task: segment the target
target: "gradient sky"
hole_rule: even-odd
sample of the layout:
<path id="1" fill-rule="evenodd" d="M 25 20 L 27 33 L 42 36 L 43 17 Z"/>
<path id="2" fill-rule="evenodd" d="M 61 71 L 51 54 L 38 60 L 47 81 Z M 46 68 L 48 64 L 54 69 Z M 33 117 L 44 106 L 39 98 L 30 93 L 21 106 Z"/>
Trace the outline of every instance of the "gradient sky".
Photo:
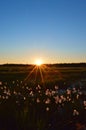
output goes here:
<path id="1" fill-rule="evenodd" d="M 86 0 L 0 0 L 0 63 L 30 63 L 34 63 L 34 60 L 37 59 L 42 58 L 45 63 L 74 62 L 86 62 Z"/>

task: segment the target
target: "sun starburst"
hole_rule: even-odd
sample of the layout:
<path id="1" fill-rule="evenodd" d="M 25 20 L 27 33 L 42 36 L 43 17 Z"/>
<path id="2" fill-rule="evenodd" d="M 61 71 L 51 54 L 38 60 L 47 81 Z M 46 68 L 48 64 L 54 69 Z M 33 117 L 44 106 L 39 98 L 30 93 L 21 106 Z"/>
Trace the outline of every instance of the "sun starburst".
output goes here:
<path id="1" fill-rule="evenodd" d="M 39 60 L 36 60 L 35 64 L 38 66 L 40 66 L 44 63 L 43 62 L 41 59 L 37 59 Z"/>

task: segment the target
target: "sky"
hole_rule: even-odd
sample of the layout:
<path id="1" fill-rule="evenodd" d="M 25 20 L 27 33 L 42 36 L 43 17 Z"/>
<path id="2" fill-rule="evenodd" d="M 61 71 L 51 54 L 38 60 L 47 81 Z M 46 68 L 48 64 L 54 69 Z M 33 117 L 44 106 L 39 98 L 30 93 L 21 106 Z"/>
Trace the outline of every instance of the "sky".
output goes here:
<path id="1" fill-rule="evenodd" d="M 42 59 L 44 63 L 65 63 L 82 62 L 86 62 L 86 0 L 0 0 L 0 64 L 7 63 L 16 63 L 33 64 L 36 59 Z"/>

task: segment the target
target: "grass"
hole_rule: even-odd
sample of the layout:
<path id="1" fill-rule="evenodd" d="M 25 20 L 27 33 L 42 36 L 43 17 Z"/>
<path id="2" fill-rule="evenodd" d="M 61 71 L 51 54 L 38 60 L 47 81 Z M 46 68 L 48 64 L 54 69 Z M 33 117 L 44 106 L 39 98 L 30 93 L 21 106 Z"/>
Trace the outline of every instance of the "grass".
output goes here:
<path id="1" fill-rule="evenodd" d="M 44 82 L 53 82 L 60 81 L 75 80 L 86 79 L 86 65 L 85 63 L 83 67 L 82 64 L 78 64 L 74 66 L 74 64 L 68 64 L 70 65 L 66 64 L 68 65 L 64 64 L 60 65 L 58 64 L 54 64 L 56 65 L 45 65 L 47 66 L 43 69 L 41 69 L 43 78 L 44 80 Z M 14 80 L 18 79 L 23 80 L 28 76 L 28 81 L 31 80 L 29 81 L 34 80 L 32 81 L 36 80 L 35 81 L 39 79 L 39 82 L 41 82 L 41 77 L 39 69 L 38 70 L 34 70 L 31 74 L 32 69 L 33 71 L 34 66 L 32 65 L 12 65 L 6 64 L 8 65 L 1 65 L 0 68 L 0 80 L 11 80 L 15 79 Z M 35 78 L 37 75 L 37 79 Z"/>
<path id="2" fill-rule="evenodd" d="M 83 102 L 86 98 L 85 99 L 86 95 L 84 93 L 81 95 L 82 90 L 86 90 L 86 82 L 85 85 L 85 89 L 83 84 L 83 89 L 80 84 L 75 84 L 76 90 L 75 90 L 70 86 L 75 83 L 77 83 L 74 81 L 79 81 L 83 79 L 85 79 L 86 81 L 86 65 L 82 66 L 78 65 L 66 65 L 66 67 L 64 63 L 64 65 L 45 65 L 38 68 L 34 69 L 35 66 L 29 65 L 1 65 L 0 68 L 0 81 L 4 81 L 5 82 L 1 82 L 0 89 L 0 104 L 1 102 L 0 111 L 0 129 L 9 130 L 9 129 L 16 130 L 30 130 L 28 129 L 35 130 L 56 130 L 57 128 L 60 130 L 66 129 L 67 130 L 71 128 L 71 130 L 74 130 L 75 125 L 78 123 L 81 125 L 86 124 L 86 112 L 84 108 Z M 73 116 L 73 111 L 75 110 L 79 111 L 79 115 Z M 56 84 L 58 86 L 58 90 L 54 89 Z M 68 92 L 68 87 L 71 92 L 69 95 Z M 59 97 L 59 101 L 60 102 L 56 103 L 56 99 L 58 101 L 58 97 Z M 66 91 L 62 94 L 62 89 Z M 61 99 L 63 96 L 66 100 Z M 46 103 L 49 99 L 50 103 Z M 37 84 L 40 82 L 40 85 Z M 79 98 L 76 97 L 79 95 Z M 53 96 L 53 92 L 55 92 L 54 94 Z M 43 77 L 43 82 L 42 80 Z M 24 81 L 26 82 L 21 82 Z"/>

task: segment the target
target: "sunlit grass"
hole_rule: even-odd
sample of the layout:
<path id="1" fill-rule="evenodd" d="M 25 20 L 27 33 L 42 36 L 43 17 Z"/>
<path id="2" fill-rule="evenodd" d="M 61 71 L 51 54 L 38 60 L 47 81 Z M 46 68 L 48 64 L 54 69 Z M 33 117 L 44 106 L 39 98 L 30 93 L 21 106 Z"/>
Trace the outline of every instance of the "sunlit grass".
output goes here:
<path id="1" fill-rule="evenodd" d="M 47 82 L 52 80 L 52 77 L 55 81 L 55 79 L 59 80 L 57 79 L 62 79 L 63 77 L 60 71 L 59 70 L 54 68 L 54 69 L 51 67 L 45 64 L 40 64 L 43 62 L 37 62 L 37 64 L 34 64 L 32 69 L 28 72 L 28 74 L 24 80 L 26 82 L 27 80 L 27 82 L 31 80 L 31 81 L 35 82 L 39 82 L 44 83 L 47 81 Z"/>

